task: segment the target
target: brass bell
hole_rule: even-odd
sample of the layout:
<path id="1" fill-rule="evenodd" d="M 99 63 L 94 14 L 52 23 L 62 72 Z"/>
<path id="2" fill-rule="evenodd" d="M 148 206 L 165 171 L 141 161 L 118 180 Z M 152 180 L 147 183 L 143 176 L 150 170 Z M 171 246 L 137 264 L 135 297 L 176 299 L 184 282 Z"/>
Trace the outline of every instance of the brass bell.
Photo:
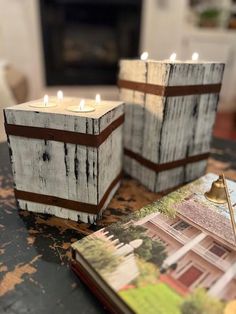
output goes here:
<path id="1" fill-rule="evenodd" d="M 227 202 L 227 198 L 225 190 L 225 187 L 222 175 L 220 175 L 218 179 L 212 183 L 211 189 L 209 191 L 205 193 L 205 197 L 210 201 L 220 204 L 226 203 Z"/>

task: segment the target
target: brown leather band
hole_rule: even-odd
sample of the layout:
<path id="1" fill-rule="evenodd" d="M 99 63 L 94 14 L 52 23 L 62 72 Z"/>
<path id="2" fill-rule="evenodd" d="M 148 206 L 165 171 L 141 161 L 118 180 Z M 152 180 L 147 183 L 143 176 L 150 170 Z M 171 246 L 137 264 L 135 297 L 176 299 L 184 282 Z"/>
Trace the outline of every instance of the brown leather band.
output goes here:
<path id="1" fill-rule="evenodd" d="M 209 157 L 209 153 L 206 153 L 187 157 L 187 158 L 170 162 L 159 164 L 157 164 L 151 161 L 146 159 L 140 155 L 131 151 L 128 149 L 124 149 L 124 153 L 129 157 L 136 160 L 138 162 L 144 166 L 156 172 L 159 172 L 175 168 L 182 166 L 184 166 L 187 164 L 196 162 L 207 159 Z"/>
<path id="2" fill-rule="evenodd" d="M 9 124 L 5 123 L 5 128 L 8 135 L 20 136 L 21 137 L 37 139 L 57 141 L 60 142 L 69 143 L 88 146 L 93 147 L 98 147 L 107 139 L 110 134 L 124 122 L 124 114 L 118 118 L 111 123 L 107 128 L 103 130 L 100 134 L 96 135 L 80 133 L 69 131 L 53 129 L 46 128 L 17 125 Z"/>
<path id="3" fill-rule="evenodd" d="M 198 85 L 176 86 L 165 86 L 146 83 L 142 83 L 138 82 L 123 80 L 118 80 L 118 87 L 121 88 L 133 90 L 138 91 L 145 93 L 161 96 L 166 96 L 164 97 L 171 96 L 178 96 L 193 95 L 202 94 L 219 93 L 221 88 L 221 84 L 210 84 Z"/>
<path id="4" fill-rule="evenodd" d="M 93 214 L 98 214 L 104 205 L 108 197 L 112 190 L 121 179 L 122 177 L 122 173 L 120 173 L 112 182 L 105 193 L 103 197 L 98 205 L 90 204 L 82 202 L 66 199 L 61 198 L 59 197 L 41 194 L 29 192 L 15 189 L 15 197 L 18 199 L 29 201 L 42 204 L 56 206 L 60 207 L 77 211 L 90 213 Z"/>

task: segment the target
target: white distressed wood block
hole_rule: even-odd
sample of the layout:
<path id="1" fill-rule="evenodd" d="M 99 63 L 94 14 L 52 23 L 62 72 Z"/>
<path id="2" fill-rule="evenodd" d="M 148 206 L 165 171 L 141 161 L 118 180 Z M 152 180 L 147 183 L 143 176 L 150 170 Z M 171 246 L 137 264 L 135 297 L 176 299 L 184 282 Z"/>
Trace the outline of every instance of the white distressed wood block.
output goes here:
<path id="1" fill-rule="evenodd" d="M 209 153 L 211 137 L 218 101 L 219 91 L 197 92 L 191 87 L 210 88 L 215 84 L 221 84 L 225 64 L 206 62 L 180 62 L 172 63 L 168 61 L 140 60 L 121 60 L 119 80 L 124 82 L 120 86 L 120 99 L 125 102 L 125 151 L 124 168 L 127 173 L 138 180 L 151 190 L 157 192 L 171 188 L 194 179 L 204 174 L 206 164 L 206 160 L 191 162 L 191 157 Z M 176 164 L 174 168 L 160 169 L 161 165 L 188 159 L 187 163 L 182 165 Z M 166 90 L 177 86 L 178 94 L 163 94 Z M 147 162 L 160 167 L 155 171 Z M 165 89 L 163 93 L 156 91 L 160 88 Z M 193 89 L 186 94 L 186 87 Z M 126 152 L 131 150 L 132 156 Z M 152 88 L 147 91 L 147 87 Z"/>
<path id="2" fill-rule="evenodd" d="M 40 108 L 31 107 L 30 102 L 5 109 L 5 120 L 15 185 L 16 196 L 20 208 L 35 212 L 51 214 L 63 218 L 88 222 L 95 222 L 101 215 L 103 209 L 107 206 L 119 185 L 122 168 L 124 107 L 122 102 L 103 101 L 97 106 L 95 111 L 87 113 L 70 112 L 66 109 L 70 103 L 71 99 L 67 99 L 56 107 Z M 73 97 L 73 102 L 79 104 L 79 99 Z"/>

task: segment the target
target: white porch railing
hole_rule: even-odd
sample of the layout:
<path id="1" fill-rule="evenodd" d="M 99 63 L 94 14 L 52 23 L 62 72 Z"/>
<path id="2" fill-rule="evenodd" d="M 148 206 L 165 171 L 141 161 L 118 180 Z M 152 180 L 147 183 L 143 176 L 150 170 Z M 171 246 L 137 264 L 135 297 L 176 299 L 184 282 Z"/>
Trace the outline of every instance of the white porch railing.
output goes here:
<path id="1" fill-rule="evenodd" d="M 165 231 L 168 234 L 175 237 L 175 239 L 179 241 L 180 243 L 184 244 L 188 242 L 191 238 L 190 238 L 186 236 L 181 232 L 175 229 L 167 223 L 162 220 L 158 219 L 156 220 L 151 220 L 151 223 L 157 226 L 161 229 Z"/>
<path id="2" fill-rule="evenodd" d="M 199 244 L 196 245 L 190 249 L 209 262 L 214 265 L 218 268 L 223 271 L 226 271 L 232 264 L 229 262 L 223 259 L 212 253 L 207 249 Z M 158 219 L 156 220 L 151 220 L 152 224 L 156 225 L 157 226 L 168 234 L 172 236 L 178 241 L 183 244 L 185 244 L 191 240 L 197 235 L 195 235 L 190 238 L 185 235 L 181 232 L 175 229 L 167 223 L 162 220 Z"/>
<path id="3" fill-rule="evenodd" d="M 201 245 L 197 245 L 192 248 L 192 250 L 195 252 L 214 265 L 220 269 L 224 271 L 226 271 L 232 264 L 229 262 L 221 258 L 217 257 L 218 256 L 212 253 L 208 250 L 202 246 Z"/>

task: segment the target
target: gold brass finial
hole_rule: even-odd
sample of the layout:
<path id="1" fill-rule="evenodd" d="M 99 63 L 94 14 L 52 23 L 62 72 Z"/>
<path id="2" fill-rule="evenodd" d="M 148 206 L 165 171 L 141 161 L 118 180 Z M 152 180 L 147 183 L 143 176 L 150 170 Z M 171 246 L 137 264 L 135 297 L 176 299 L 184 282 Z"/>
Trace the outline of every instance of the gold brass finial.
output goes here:
<path id="1" fill-rule="evenodd" d="M 227 198 L 225 190 L 225 185 L 223 179 L 223 175 L 220 175 L 218 179 L 212 183 L 211 189 L 207 192 L 205 193 L 205 197 L 210 201 L 220 204 L 226 203 L 227 202 Z"/>
<path id="2" fill-rule="evenodd" d="M 236 223 L 234 215 L 234 211 L 230 198 L 230 196 L 226 180 L 224 174 L 221 174 L 217 180 L 213 182 L 210 191 L 209 191 L 205 193 L 205 197 L 210 201 L 221 204 L 228 202 L 227 203 L 229 211 L 232 228 L 235 244 L 236 246 Z"/>

